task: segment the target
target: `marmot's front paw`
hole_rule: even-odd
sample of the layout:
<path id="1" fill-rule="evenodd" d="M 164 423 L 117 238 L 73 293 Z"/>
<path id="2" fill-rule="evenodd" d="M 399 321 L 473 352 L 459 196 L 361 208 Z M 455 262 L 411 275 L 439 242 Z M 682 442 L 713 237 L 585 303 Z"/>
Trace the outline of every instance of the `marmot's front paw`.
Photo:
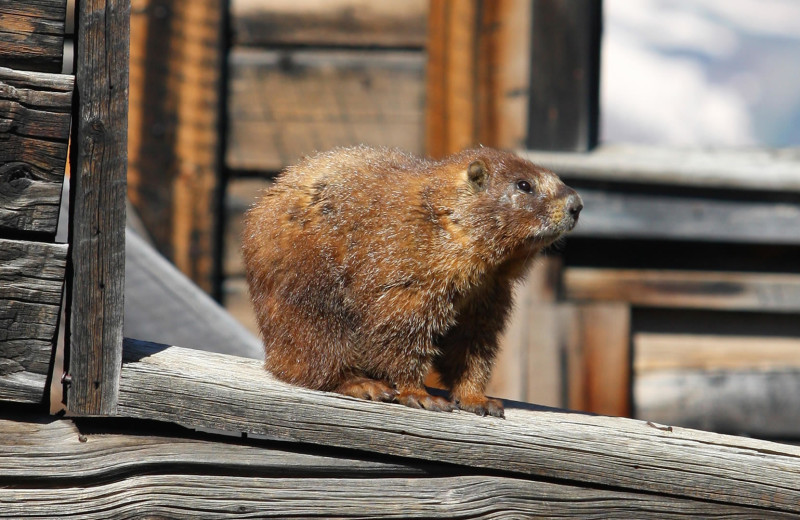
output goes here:
<path id="1" fill-rule="evenodd" d="M 397 396 L 397 402 L 406 406 L 413 408 L 420 408 L 435 411 L 452 411 L 457 408 L 454 403 L 442 397 L 434 396 L 429 394 L 423 389 L 408 389 L 406 390 L 400 390 Z"/>
<path id="2" fill-rule="evenodd" d="M 356 377 L 342 383 L 334 390 L 338 393 L 362 399 L 375 401 L 388 402 L 396 401 L 397 391 L 382 381 L 361 377 Z"/>
<path id="3" fill-rule="evenodd" d="M 495 417 L 504 418 L 504 407 L 501 401 L 496 399 L 488 398 L 484 396 L 475 396 L 473 397 L 463 397 L 455 400 L 457 407 L 462 410 L 471 412 L 481 416 L 491 415 Z"/>

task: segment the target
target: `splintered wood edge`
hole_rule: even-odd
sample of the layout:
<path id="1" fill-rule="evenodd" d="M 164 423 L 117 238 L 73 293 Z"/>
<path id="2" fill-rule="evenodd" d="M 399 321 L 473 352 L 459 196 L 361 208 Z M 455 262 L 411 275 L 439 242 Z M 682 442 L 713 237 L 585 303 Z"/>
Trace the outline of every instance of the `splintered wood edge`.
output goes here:
<path id="1" fill-rule="evenodd" d="M 478 417 L 465 412 L 439 413 L 411 409 L 394 404 L 376 403 L 291 386 L 273 379 L 258 361 L 126 339 L 117 415 L 126 417 L 166 421 L 189 427 L 250 433 L 275 440 L 324 445 L 502 471 L 529 476 L 615 487 L 624 490 L 663 494 L 800 513 L 800 489 L 794 484 L 800 471 L 800 447 L 698 431 L 628 419 L 590 415 L 507 401 L 506 420 Z"/>

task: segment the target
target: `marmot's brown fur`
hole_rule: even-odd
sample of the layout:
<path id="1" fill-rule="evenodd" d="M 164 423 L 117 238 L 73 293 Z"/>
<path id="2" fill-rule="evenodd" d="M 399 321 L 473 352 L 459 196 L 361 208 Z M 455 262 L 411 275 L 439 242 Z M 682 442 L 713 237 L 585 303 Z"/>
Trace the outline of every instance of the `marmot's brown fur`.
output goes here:
<path id="1" fill-rule="evenodd" d="M 361 147 L 335 149 L 309 158 L 286 170 L 247 215 L 243 243 L 248 282 L 266 352 L 266 368 L 278 378 L 302 386 L 380 401 L 396 401 L 408 406 L 439 410 L 463 409 L 482 415 L 504 416 L 502 403 L 483 395 L 511 303 L 512 283 L 523 275 L 537 253 L 575 225 L 583 205 L 579 196 L 553 173 L 509 153 L 486 148 L 468 150 L 439 161 L 422 159 L 393 149 Z M 428 394 L 423 384 L 430 367 L 436 367 L 453 400 Z"/>

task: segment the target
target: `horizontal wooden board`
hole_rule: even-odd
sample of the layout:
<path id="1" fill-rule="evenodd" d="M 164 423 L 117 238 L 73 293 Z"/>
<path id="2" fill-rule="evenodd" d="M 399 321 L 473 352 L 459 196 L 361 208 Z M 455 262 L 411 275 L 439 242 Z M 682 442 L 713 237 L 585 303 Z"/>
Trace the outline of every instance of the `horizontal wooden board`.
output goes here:
<path id="1" fill-rule="evenodd" d="M 770 371 L 788 369 L 800 370 L 800 337 L 719 336 L 715 335 L 671 334 L 636 333 L 633 340 L 634 350 L 634 369 L 637 374 L 665 370 L 757 370 Z"/>
<path id="2" fill-rule="evenodd" d="M 274 172 L 308 154 L 337 146 L 363 144 L 399 147 L 411 152 L 421 153 L 423 141 L 424 70 L 425 59 L 422 53 L 393 51 L 370 52 L 358 51 L 261 51 L 236 48 L 230 55 L 230 74 L 226 163 L 229 169 L 237 170 Z"/>
<path id="3" fill-rule="evenodd" d="M 56 231 L 70 129 L 73 78 L 69 76 L 17 71 L 0 67 L 0 169 L 0 235 L 11 232 L 36 232 L 46 234 L 52 240 Z"/>
<path id="4" fill-rule="evenodd" d="M 584 203 L 580 221 L 571 236 L 598 238 L 655 240 L 659 239 L 740 243 L 800 245 L 800 202 L 769 202 L 753 200 L 729 200 L 688 196 L 684 197 L 581 187 L 579 191 Z"/>
<path id="5" fill-rule="evenodd" d="M 645 145 L 604 145 L 589 153 L 522 151 L 522 155 L 534 162 L 552 169 L 558 173 L 568 177 L 588 180 L 687 186 L 707 188 L 781 191 L 800 192 L 800 150 L 795 148 L 783 149 L 682 149 Z"/>
<path id="6" fill-rule="evenodd" d="M 43 403 L 50 361 L 55 343 L 60 312 L 66 263 L 67 245 L 17 241 L 0 239 L 0 400 L 34 403 Z"/>
<path id="7" fill-rule="evenodd" d="M 711 371 L 693 370 L 671 370 L 649 371 L 635 376 L 633 388 L 636 418 L 662 423 L 727 433 L 744 434 L 757 437 L 797 440 L 800 436 L 800 368 L 768 370 L 715 370 Z M 798 482 L 795 475 L 792 482 Z"/>
<path id="8" fill-rule="evenodd" d="M 50 517 L 55 510 L 62 517 L 73 516 L 90 519 L 159 517 L 178 518 L 216 518 L 247 517 L 270 518 L 325 517 L 369 518 L 584 517 L 597 514 L 613 518 L 669 518 L 704 517 L 747 518 L 763 514 L 765 510 L 656 495 L 640 494 L 482 473 L 467 467 L 390 458 L 377 458 L 340 450 L 320 451 L 309 447 L 237 441 L 182 431 L 154 432 L 154 424 L 133 424 L 125 428 L 98 421 L 80 423 L 32 416 L 0 418 L 0 518 Z M 790 513 L 769 512 L 776 518 L 790 517 Z"/>
<path id="9" fill-rule="evenodd" d="M 624 301 L 639 306 L 697 308 L 767 312 L 800 312 L 800 275 L 786 274 L 703 271 L 684 271 L 580 268 L 566 268 L 563 277 L 563 295 L 570 300 Z"/>
<path id="10" fill-rule="evenodd" d="M 232 0 L 230 9 L 234 45 L 261 46 L 291 45 L 314 46 L 325 46 L 338 45 L 345 46 L 422 48 L 425 44 L 428 0 L 405 0 L 401 2 L 377 2 L 370 0 L 272 0 L 268 2 L 261 0 Z"/>
<path id="11" fill-rule="evenodd" d="M 385 403 L 376 403 L 294 387 L 272 379 L 257 361 L 141 342 L 126 340 L 118 406 L 119 416 L 172 422 L 195 428 L 208 428 L 262 435 L 271 439 L 341 447 L 500 471 L 529 478 L 542 477 L 631 492 L 644 492 L 800 513 L 800 489 L 794 483 L 800 468 L 800 448 L 779 444 L 667 427 L 634 420 L 587 415 L 511 402 L 506 403 L 506 419 L 479 417 L 465 412 L 437 413 Z"/>
<path id="12" fill-rule="evenodd" d="M 60 72 L 63 53 L 63 47 L 67 0 L 6 0 L 0 3 L 0 62 L 4 66 L 22 70 L 31 70 L 49 72 Z"/>

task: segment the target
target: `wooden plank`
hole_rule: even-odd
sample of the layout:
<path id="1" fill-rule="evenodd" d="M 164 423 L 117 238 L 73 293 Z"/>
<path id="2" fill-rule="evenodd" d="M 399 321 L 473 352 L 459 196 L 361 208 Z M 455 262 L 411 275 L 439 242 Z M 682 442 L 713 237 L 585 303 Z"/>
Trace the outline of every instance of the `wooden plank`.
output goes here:
<path id="1" fill-rule="evenodd" d="M 382 48 L 423 48 L 425 44 L 428 0 L 407 0 L 403 2 L 376 2 L 369 0 L 273 0 L 266 2 L 259 0 L 232 0 L 231 5 L 231 16 L 233 44 L 245 46 L 282 46 L 291 45 L 314 46 L 336 46 Z"/>
<path id="2" fill-rule="evenodd" d="M 580 414 L 510 402 L 506 404 L 506 420 L 480 417 L 464 412 L 436 413 L 385 403 L 376 403 L 294 387 L 271 379 L 258 361 L 127 340 L 121 377 L 119 415 L 173 422 L 187 426 L 247 432 L 278 440 L 327 445 L 502 471 L 507 475 L 566 480 L 629 492 L 644 492 L 800 513 L 800 489 L 795 484 L 800 465 L 800 447 L 668 427 L 633 420 Z"/>
<path id="3" fill-rule="evenodd" d="M 568 408 L 609 415 L 630 416 L 631 412 L 630 378 L 631 370 L 630 307 L 622 303 L 590 303 L 576 306 L 566 322 L 574 329 L 568 335 L 567 348 Z"/>
<path id="4" fill-rule="evenodd" d="M 71 279 L 68 288 L 68 328 L 65 362 L 71 381 L 66 395 L 68 408 L 72 413 L 82 415 L 110 414 L 115 410 L 121 361 L 125 245 L 124 240 L 127 151 L 128 68 L 129 0 L 86 0 L 78 3 L 76 19 L 76 88 L 79 94 L 74 123 L 73 152 L 71 171 L 70 206 Z"/>
<path id="5" fill-rule="evenodd" d="M 153 517 L 186 518 L 228 518 L 232 516 L 267 518 L 325 517 L 372 518 L 579 517 L 602 515 L 615 518 L 684 518 L 688 516 L 746 518 L 768 514 L 777 518 L 788 518 L 791 514 L 703 501 L 584 487 L 573 483 L 547 482 L 489 474 L 467 467 L 383 457 L 379 459 L 345 450 L 327 450 L 320 455 L 314 448 L 228 440 L 182 431 L 153 432 L 153 426 L 140 423 L 116 427 L 94 421 L 90 424 L 30 416 L 0 419 L 0 505 L 0 517 L 47 517 L 57 510 L 60 516 L 78 516 L 82 518 L 130 518 Z"/>
<path id="6" fill-rule="evenodd" d="M 578 187 L 585 206 L 579 224 L 570 236 L 579 237 L 621 239 L 673 240 L 792 245 L 800 244 L 800 201 L 769 202 L 754 200 L 729 200 L 687 195 L 683 197 L 655 194 L 617 191 L 606 189 Z"/>
<path id="7" fill-rule="evenodd" d="M 0 234 L 36 232 L 42 237 L 52 241 L 56 231 L 70 128 L 73 78 L 68 76 L 16 71 L 4 68 L 0 68 L 0 164 Z"/>
<path id="8" fill-rule="evenodd" d="M 222 103 L 224 61 L 223 40 L 226 2 L 216 0 L 197 3 L 190 0 L 135 0 L 136 6 L 132 28 L 131 97 L 129 194 L 158 250 L 207 293 L 216 291 L 218 263 L 216 258 L 219 211 L 218 191 L 221 183 Z"/>
<path id="9" fill-rule="evenodd" d="M 637 375 L 652 371 L 675 370 L 753 370 L 772 371 L 784 369 L 800 370 L 800 338 L 789 337 L 739 336 L 680 334 L 635 333 L 634 338 L 634 369 Z"/>
<path id="10" fill-rule="evenodd" d="M 720 149 L 686 149 L 649 145 L 623 145 L 602 145 L 589 154 L 577 153 L 537 151 L 530 150 L 519 152 L 526 158 L 549 168 L 570 179 L 687 186 L 688 187 L 787 192 L 800 192 L 800 152 L 797 148 L 780 149 L 752 148 Z"/>
<path id="11" fill-rule="evenodd" d="M 5 240 L 0 238 L 0 400 L 33 403 L 46 403 L 47 379 L 58 330 L 66 265 L 67 245 Z"/>
<path id="12" fill-rule="evenodd" d="M 772 370 L 659 370 L 637 374 L 634 380 L 634 398 L 637 418 L 663 423 L 726 433 L 742 434 L 764 438 L 797 440 L 800 435 L 800 371 L 792 367 Z"/>
<path id="13" fill-rule="evenodd" d="M 16 69 L 60 73 L 62 64 L 64 33 L 67 0 L 1 0 L 0 5 L 0 61 L 4 66 Z"/>
<path id="14" fill-rule="evenodd" d="M 553 150 L 586 151 L 596 147 L 598 137 L 600 47 L 602 16 L 602 0 L 585 0 L 581 2 L 569 2 L 558 0 L 535 0 L 533 4 L 529 117 L 528 147 L 532 149 Z"/>
<path id="15" fill-rule="evenodd" d="M 394 51 L 257 51 L 238 48 L 231 51 L 230 62 L 229 130 L 225 163 L 229 169 L 244 171 L 277 171 L 308 154 L 338 146 L 361 144 L 398 147 L 413 153 L 422 153 L 422 117 L 424 98 L 423 83 L 425 63 L 421 53 Z"/>
<path id="16" fill-rule="evenodd" d="M 640 306 L 717 309 L 765 312 L 800 312 L 800 275 L 785 274 L 733 272 L 615 269 L 575 268 L 565 269 L 563 277 L 563 296 L 570 300 L 621 301 Z"/>
<path id="17" fill-rule="evenodd" d="M 721 432 L 787 439 L 800 438 L 800 338 L 790 337 L 636 333 L 634 337 L 634 402 L 638 418 Z"/>
<path id="18" fill-rule="evenodd" d="M 118 421 L 85 420 L 77 422 L 49 417 L 7 414 L 0 418 L 0 474 L 4 484 L 48 480 L 61 483 L 96 482 L 144 472 L 157 468 L 162 472 L 193 467 L 200 473 L 220 473 L 283 477 L 291 475 L 351 477 L 373 475 L 416 477 L 453 473 L 453 468 L 419 461 L 371 457 L 334 450 L 326 452 L 313 448 L 272 443 L 196 432 L 182 428 L 143 422 L 123 424 Z M 71 464 L 70 460 L 80 460 L 81 464 Z"/>
<path id="19" fill-rule="evenodd" d="M 494 36 L 484 40 L 493 47 L 483 51 L 487 58 L 484 74 L 495 84 L 491 91 L 492 97 L 490 111 L 481 119 L 494 121 L 486 127 L 491 129 L 491 133 L 481 135 L 481 141 L 503 149 L 521 149 L 526 145 L 528 133 L 528 115 L 531 57 L 531 24 L 533 3 L 528 0 L 495 0 L 488 2 L 484 1 L 485 8 L 493 8 L 496 12 L 494 19 L 484 24 L 483 32 Z"/>
<path id="20" fill-rule="evenodd" d="M 426 117 L 426 152 L 433 156 L 443 156 L 478 144 L 504 148 L 519 147 L 528 131 L 522 117 L 527 100 L 523 94 L 527 91 L 530 24 L 530 3 L 522 0 L 470 1 L 432 0 L 429 14 Z"/>

